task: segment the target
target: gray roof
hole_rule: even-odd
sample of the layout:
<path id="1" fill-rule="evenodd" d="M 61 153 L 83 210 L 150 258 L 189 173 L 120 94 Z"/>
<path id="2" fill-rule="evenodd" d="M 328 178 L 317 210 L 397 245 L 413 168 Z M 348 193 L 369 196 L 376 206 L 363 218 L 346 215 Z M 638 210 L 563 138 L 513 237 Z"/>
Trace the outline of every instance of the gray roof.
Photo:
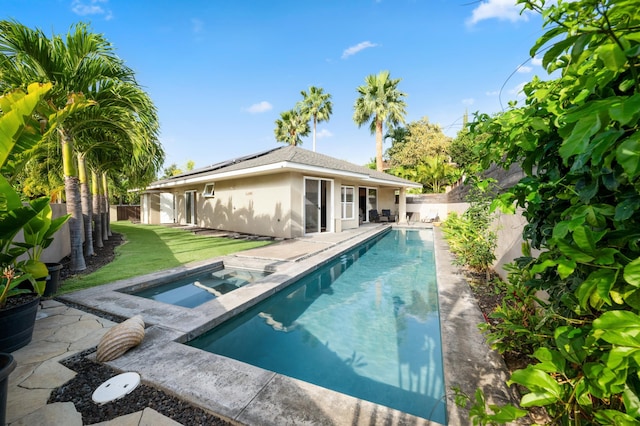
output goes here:
<path id="1" fill-rule="evenodd" d="M 346 172 L 362 174 L 374 179 L 400 184 L 402 186 L 415 186 L 416 183 L 405 179 L 357 165 L 319 153 L 310 151 L 296 146 L 285 146 L 218 163 L 191 171 L 152 183 L 150 187 L 160 183 L 169 183 L 174 180 L 179 180 L 207 175 L 213 177 L 217 174 L 253 168 L 283 162 L 288 162 L 306 166 L 320 167 L 336 172 Z"/>

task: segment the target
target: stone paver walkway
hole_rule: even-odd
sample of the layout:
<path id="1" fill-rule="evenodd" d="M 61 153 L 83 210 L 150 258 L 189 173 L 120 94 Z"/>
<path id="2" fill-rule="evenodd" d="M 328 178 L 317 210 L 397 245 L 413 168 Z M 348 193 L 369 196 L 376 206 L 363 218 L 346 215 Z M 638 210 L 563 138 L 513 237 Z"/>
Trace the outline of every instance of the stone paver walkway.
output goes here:
<path id="1" fill-rule="evenodd" d="M 71 380 L 77 374 L 58 362 L 83 350 L 96 346 L 101 338 L 115 323 L 67 306 L 54 300 L 44 300 L 39 309 L 32 340 L 28 345 L 12 353 L 17 363 L 17 367 L 9 377 L 6 420 L 9 426 L 83 426 L 82 418 L 72 402 L 46 404 L 52 390 Z M 164 426 L 178 425 L 180 424 L 164 416 L 152 409 L 147 409 L 98 424 L 102 426 L 139 426 L 143 425 Z"/>

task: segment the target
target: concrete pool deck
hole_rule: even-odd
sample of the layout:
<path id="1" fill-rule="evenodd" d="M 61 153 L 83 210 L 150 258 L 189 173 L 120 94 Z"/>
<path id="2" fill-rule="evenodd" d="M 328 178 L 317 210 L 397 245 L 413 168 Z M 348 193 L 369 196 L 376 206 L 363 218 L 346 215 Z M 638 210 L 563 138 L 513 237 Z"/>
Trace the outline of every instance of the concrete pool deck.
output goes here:
<path id="1" fill-rule="evenodd" d="M 124 317 L 141 314 L 148 325 L 143 343 L 107 365 L 121 371 L 135 371 L 141 374 L 143 381 L 239 424 L 258 425 L 309 424 L 437 424 L 408 414 L 213 354 L 181 344 L 255 304 L 294 281 L 300 275 L 316 269 L 343 251 L 372 237 L 389 226 L 375 224 L 337 234 L 324 234 L 290 240 L 220 258 L 225 265 L 269 269 L 272 274 L 256 283 L 246 286 L 192 309 L 169 305 L 119 292 L 118 289 L 139 285 L 171 273 L 184 273 L 210 264 L 212 260 L 64 295 L 62 301 Z M 45 403 L 50 391 L 70 379 L 74 373 L 56 362 L 77 352 L 94 346 L 113 323 L 83 311 L 69 307 L 55 301 L 46 301 L 36 324 L 33 343 L 13 353 L 19 365 L 10 377 L 7 416 L 9 424 L 44 424 L 37 419 L 52 419 L 52 411 L 72 415 L 73 407 Z M 435 240 L 446 391 L 451 394 L 453 385 L 472 396 L 478 386 L 483 389 L 489 403 L 499 404 L 512 400 L 512 395 L 503 383 L 508 378 L 502 359 L 488 348 L 476 326 L 483 318 L 464 278 L 451 263 L 451 259 L 440 230 L 435 228 Z M 128 423 L 123 418 L 115 419 L 110 424 L 177 424 L 148 408 Z M 470 424 L 466 411 L 455 406 L 452 395 L 447 395 L 448 425 Z M 35 402 L 24 404 L 28 397 Z M 67 422 L 47 424 L 75 424 Z"/>

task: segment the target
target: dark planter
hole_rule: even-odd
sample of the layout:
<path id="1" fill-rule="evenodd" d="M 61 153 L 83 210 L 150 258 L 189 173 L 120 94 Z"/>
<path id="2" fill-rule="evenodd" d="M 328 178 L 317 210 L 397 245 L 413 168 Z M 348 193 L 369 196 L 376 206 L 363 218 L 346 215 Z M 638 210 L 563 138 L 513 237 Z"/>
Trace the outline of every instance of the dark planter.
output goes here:
<path id="1" fill-rule="evenodd" d="M 0 352 L 9 353 L 26 346 L 30 342 L 32 338 L 38 306 L 40 299 L 36 294 L 32 294 L 30 299 L 23 304 L 0 310 Z"/>
<path id="2" fill-rule="evenodd" d="M 56 294 L 59 288 L 60 272 L 62 268 L 62 264 L 58 263 L 46 263 L 47 268 L 49 273 L 46 280 L 46 285 L 45 290 L 43 294 L 44 297 L 48 297 L 52 296 Z"/>
<path id="3" fill-rule="evenodd" d="M 0 353 L 0 425 L 4 426 L 6 423 L 6 407 L 8 384 L 8 378 L 11 372 L 15 369 L 16 363 L 12 355 L 5 353 Z"/>

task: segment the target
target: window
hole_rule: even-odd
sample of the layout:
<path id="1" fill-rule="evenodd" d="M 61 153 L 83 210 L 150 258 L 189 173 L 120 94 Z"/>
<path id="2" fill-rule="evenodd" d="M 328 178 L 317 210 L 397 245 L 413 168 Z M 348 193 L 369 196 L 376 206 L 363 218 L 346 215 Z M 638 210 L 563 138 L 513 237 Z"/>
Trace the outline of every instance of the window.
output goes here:
<path id="1" fill-rule="evenodd" d="M 354 198 L 355 188 L 348 186 L 342 186 L 341 189 L 341 215 L 342 219 L 354 219 L 355 207 Z"/>
<path id="2" fill-rule="evenodd" d="M 214 197 L 214 195 L 215 183 L 209 183 L 205 185 L 205 190 L 204 188 L 203 195 L 206 197 Z"/>

